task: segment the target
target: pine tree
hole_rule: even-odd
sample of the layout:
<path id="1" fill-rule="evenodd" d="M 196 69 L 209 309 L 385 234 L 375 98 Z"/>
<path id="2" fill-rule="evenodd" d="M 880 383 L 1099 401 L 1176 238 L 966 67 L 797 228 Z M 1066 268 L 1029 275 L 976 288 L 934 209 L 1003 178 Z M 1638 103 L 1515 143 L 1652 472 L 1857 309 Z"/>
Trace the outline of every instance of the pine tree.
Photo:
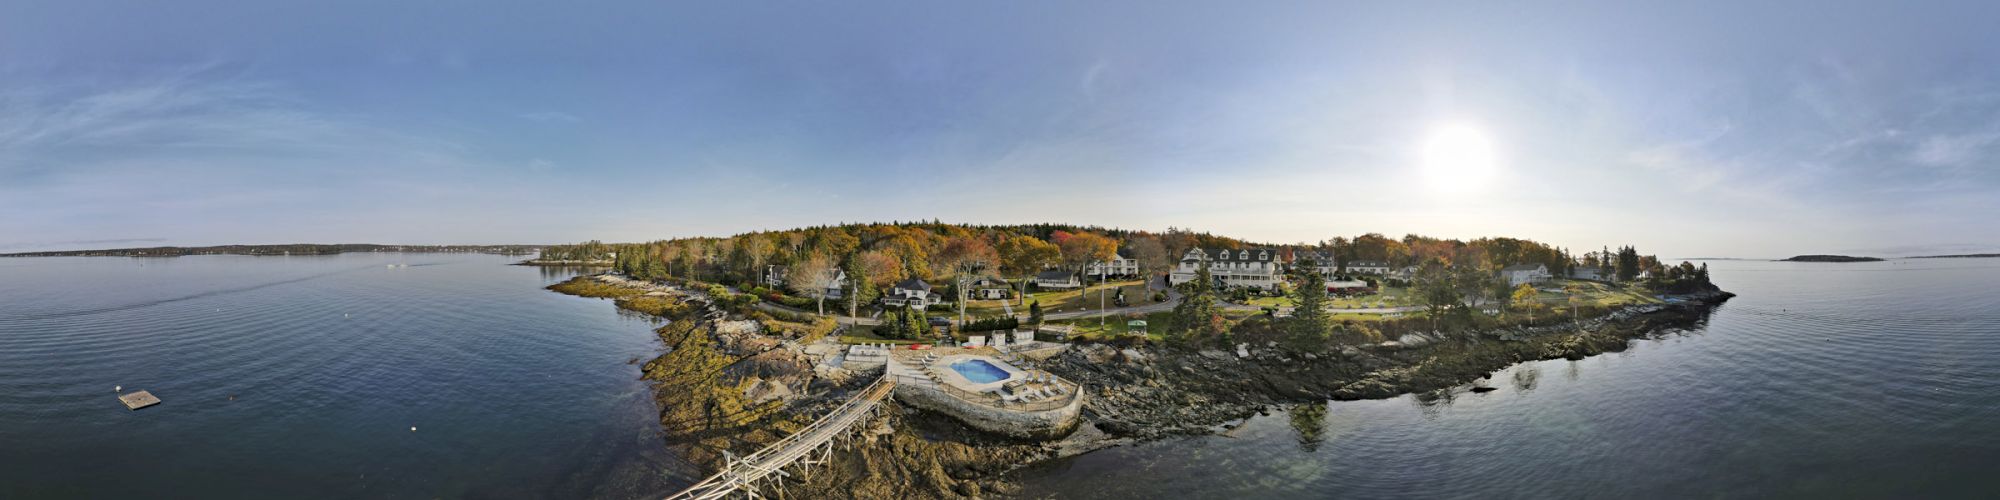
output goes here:
<path id="1" fill-rule="evenodd" d="M 930 337 L 931 329 L 928 321 L 928 317 L 919 310 L 914 309 L 910 309 L 907 318 L 912 339 L 921 339 Z"/>
<path id="2" fill-rule="evenodd" d="M 1044 320 L 1044 314 L 1038 300 L 1031 303 L 1029 307 L 1030 320 L 1032 324 L 1040 325 Z"/>
<path id="3" fill-rule="evenodd" d="M 1216 306 L 1211 274 L 1206 263 L 1203 263 L 1192 280 L 1182 285 L 1183 301 L 1174 308 L 1164 339 L 1171 344 L 1185 344 L 1207 338 L 1214 334 L 1222 333 Z"/>
<path id="4" fill-rule="evenodd" d="M 867 269 L 861 260 L 861 254 L 857 252 L 849 255 L 843 266 L 849 285 L 847 299 L 850 316 L 858 316 L 859 305 L 873 302 L 876 298 L 877 290 L 870 286 L 871 278 L 867 273 Z"/>
<path id="5" fill-rule="evenodd" d="M 1324 277 L 1317 272 L 1310 270 L 1301 274 L 1301 283 L 1293 292 L 1294 309 L 1291 316 L 1285 323 L 1289 341 L 1295 349 L 1315 351 L 1323 348 L 1332 325 L 1331 317 L 1325 309 L 1327 301 Z"/>

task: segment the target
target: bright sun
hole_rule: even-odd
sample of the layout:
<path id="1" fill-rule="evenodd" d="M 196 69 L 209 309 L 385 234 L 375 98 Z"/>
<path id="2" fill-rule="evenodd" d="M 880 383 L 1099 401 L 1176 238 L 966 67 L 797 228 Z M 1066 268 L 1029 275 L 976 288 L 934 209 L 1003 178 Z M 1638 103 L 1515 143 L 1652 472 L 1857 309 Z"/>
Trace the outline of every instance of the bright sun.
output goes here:
<path id="1" fill-rule="evenodd" d="M 1423 148 L 1423 168 L 1432 186 L 1440 191 L 1459 192 L 1472 190 L 1482 186 L 1493 176 L 1495 168 L 1493 147 L 1486 135 L 1476 128 L 1467 125 L 1455 124 L 1440 127 L 1432 131 Z"/>

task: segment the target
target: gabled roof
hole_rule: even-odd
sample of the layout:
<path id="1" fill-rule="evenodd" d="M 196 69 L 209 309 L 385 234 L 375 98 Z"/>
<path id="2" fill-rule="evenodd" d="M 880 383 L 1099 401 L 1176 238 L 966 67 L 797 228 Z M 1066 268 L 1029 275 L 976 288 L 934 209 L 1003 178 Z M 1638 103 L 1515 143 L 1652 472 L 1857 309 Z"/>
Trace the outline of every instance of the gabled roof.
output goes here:
<path id="1" fill-rule="evenodd" d="M 1209 260 L 1227 262 L 1276 262 L 1280 259 L 1277 250 L 1266 248 L 1247 248 L 1245 249 L 1195 249 L 1208 257 Z"/>
<path id="2" fill-rule="evenodd" d="M 1531 271 L 1539 269 L 1545 269 L 1544 264 L 1532 263 L 1525 263 L 1508 266 L 1502 269 L 1503 272 L 1527 271 Z"/>
<path id="3" fill-rule="evenodd" d="M 1054 269 L 1041 271 L 1036 277 L 1037 280 L 1067 280 L 1074 279 L 1074 274 L 1064 270 Z"/>
<path id="4" fill-rule="evenodd" d="M 895 284 L 893 288 L 909 290 L 918 290 L 929 291 L 933 287 L 928 283 L 918 279 L 906 279 Z"/>

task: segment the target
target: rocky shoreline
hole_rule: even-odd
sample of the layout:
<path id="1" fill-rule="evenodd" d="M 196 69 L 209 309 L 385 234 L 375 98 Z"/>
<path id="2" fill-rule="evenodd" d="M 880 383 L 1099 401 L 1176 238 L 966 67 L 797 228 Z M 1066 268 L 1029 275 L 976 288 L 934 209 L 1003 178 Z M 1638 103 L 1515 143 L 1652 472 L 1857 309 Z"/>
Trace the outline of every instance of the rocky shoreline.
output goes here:
<path id="1" fill-rule="evenodd" d="M 1561 358 L 1574 359 L 1627 349 L 1631 340 L 1668 335 L 1703 324 L 1715 306 L 1734 296 L 1725 291 L 1687 296 L 1685 301 L 1674 305 L 1633 307 L 1571 325 L 1438 334 L 1412 334 L 1395 341 L 1359 346 L 1346 346 L 1325 354 L 1294 353 L 1270 345 L 1231 352 L 1208 350 L 1190 353 L 1157 348 L 1137 349 L 1098 345 L 1075 348 L 1044 363 L 1041 367 L 1089 386 L 1094 396 L 1086 406 L 1086 418 L 1109 436 L 1138 439 L 1214 432 L 1216 425 L 1270 411 L 1280 405 L 1329 400 L 1381 399 L 1450 389 L 1479 381 L 1502 369 L 1523 362 Z"/>
<path id="2" fill-rule="evenodd" d="M 609 260 L 555 260 L 531 259 L 518 262 L 512 265 L 529 266 L 569 266 L 592 267 L 608 267 L 614 265 L 614 262 Z"/>
<path id="3" fill-rule="evenodd" d="M 861 441 L 785 491 L 791 496 L 881 498 L 964 498 L 1006 495 L 1015 488 L 1002 476 L 1025 465 L 1138 441 L 1219 431 L 1219 426 L 1285 405 L 1328 400 L 1372 399 L 1447 390 L 1477 381 L 1518 362 L 1561 358 L 1575 359 L 1628 348 L 1631 340 L 1672 334 L 1704 323 L 1712 309 L 1734 295 L 1718 291 L 1677 297 L 1672 304 L 1629 307 L 1574 324 L 1466 332 L 1409 334 L 1392 341 L 1346 346 L 1321 354 L 1291 352 L 1271 344 L 1195 351 L 1096 344 L 1074 346 L 1035 364 L 1085 386 L 1090 396 L 1083 409 L 1085 424 L 1064 439 L 1040 442 L 1016 440 L 974 431 L 953 420 L 889 402 L 883 415 L 871 422 Z M 658 330 L 667 352 L 644 364 L 644 377 L 653 383 L 668 443 L 700 470 L 685 471 L 696 477 L 711 472 L 724 450 L 746 454 L 811 422 L 872 377 L 817 371 L 806 346 L 817 340 L 811 333 L 763 327 L 761 322 L 731 317 L 701 293 L 667 285 L 610 280 L 583 286 L 551 285 L 552 291 L 618 299 L 621 307 L 666 316 L 670 322 Z M 667 298 L 681 302 L 670 307 L 634 302 Z M 605 283 L 631 293 L 603 291 Z"/>

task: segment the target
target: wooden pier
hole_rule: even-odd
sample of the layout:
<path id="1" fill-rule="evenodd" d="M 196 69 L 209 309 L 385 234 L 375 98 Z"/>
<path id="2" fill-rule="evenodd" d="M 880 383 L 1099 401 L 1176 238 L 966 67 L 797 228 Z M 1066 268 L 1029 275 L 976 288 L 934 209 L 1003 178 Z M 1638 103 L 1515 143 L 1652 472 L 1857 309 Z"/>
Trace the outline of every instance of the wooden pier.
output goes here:
<path id="1" fill-rule="evenodd" d="M 130 393 L 121 394 L 119 398 L 123 404 L 127 406 L 129 410 L 136 410 L 158 404 L 162 401 L 149 392 L 144 390 L 140 390 Z"/>
<path id="2" fill-rule="evenodd" d="M 873 414 L 881 402 L 892 394 L 895 384 L 891 377 L 884 375 L 841 406 L 803 429 L 750 455 L 739 458 L 727 454 L 723 470 L 668 498 L 672 500 L 704 500 L 719 499 L 738 494 L 750 498 L 765 498 L 758 492 L 766 481 L 777 487 L 781 497 L 785 478 L 792 476 L 783 469 L 796 465 L 800 474 L 809 474 L 812 466 L 828 463 L 838 443 L 852 438 L 852 434 Z"/>

